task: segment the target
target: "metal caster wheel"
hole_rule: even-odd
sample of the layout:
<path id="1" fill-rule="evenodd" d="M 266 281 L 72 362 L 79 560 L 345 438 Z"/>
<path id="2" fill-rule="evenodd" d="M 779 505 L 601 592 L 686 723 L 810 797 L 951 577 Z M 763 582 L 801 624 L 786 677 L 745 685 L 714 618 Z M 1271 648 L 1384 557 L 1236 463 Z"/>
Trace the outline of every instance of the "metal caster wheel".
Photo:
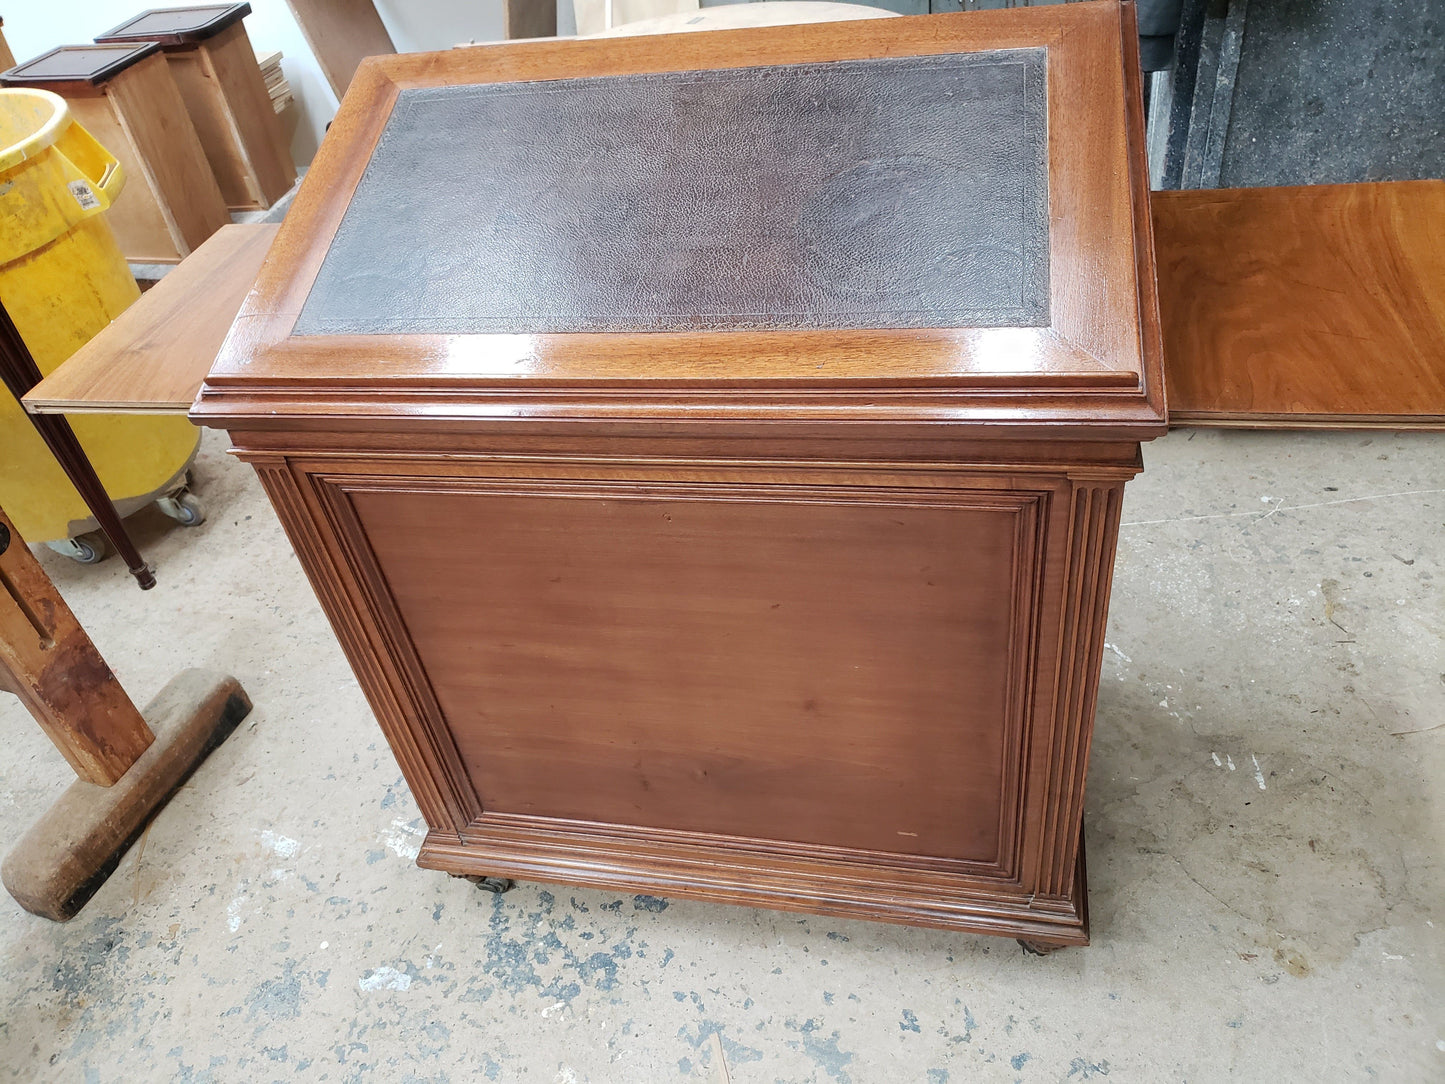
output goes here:
<path id="1" fill-rule="evenodd" d="M 513 888 L 513 880 L 506 878 L 476 875 L 469 875 L 453 874 L 452 876 L 469 881 L 480 890 L 494 894 L 501 894 Z"/>
<path id="2" fill-rule="evenodd" d="M 165 497 L 158 498 L 155 502 L 157 508 L 164 514 L 184 526 L 189 527 L 198 526 L 206 520 L 205 506 L 200 499 L 187 490 L 183 489 Z"/>
<path id="3" fill-rule="evenodd" d="M 1017 941 L 1025 955 L 1042 956 L 1047 956 L 1066 946 L 1018 938 Z"/>
<path id="4" fill-rule="evenodd" d="M 46 542 L 48 548 L 81 564 L 97 564 L 108 555 L 109 549 L 106 537 L 101 531 L 92 531 L 67 539 Z"/>

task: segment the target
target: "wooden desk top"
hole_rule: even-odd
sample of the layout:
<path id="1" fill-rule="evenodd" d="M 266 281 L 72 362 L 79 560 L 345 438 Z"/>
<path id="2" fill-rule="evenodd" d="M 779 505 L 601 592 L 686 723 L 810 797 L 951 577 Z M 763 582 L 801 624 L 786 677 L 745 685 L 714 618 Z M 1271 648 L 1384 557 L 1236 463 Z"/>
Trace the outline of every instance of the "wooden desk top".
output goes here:
<path id="1" fill-rule="evenodd" d="M 279 225 L 275 224 L 234 224 L 223 227 L 23 398 L 24 406 L 32 413 L 113 413 L 186 414 L 262 264 Z"/>
<path id="2" fill-rule="evenodd" d="M 1445 427 L 1445 183 L 1439 180 L 1327 186 L 1155 192 L 1152 199 L 1171 420 L 1179 423 L 1267 427 L 1337 425 Z"/>
<path id="3" fill-rule="evenodd" d="M 1106 438 L 1146 438 L 1163 431 L 1164 410 L 1133 9 L 1108 0 L 1052 7 L 626 38 L 535 41 L 369 59 L 361 68 L 191 415 L 201 424 L 285 425 L 286 416 L 827 419 L 977 422 L 1000 434 L 1048 424 Z M 959 137 L 949 144 L 910 126 L 914 108 Z M 456 132 L 474 110 L 506 126 L 506 139 L 490 140 L 484 123 Z"/>

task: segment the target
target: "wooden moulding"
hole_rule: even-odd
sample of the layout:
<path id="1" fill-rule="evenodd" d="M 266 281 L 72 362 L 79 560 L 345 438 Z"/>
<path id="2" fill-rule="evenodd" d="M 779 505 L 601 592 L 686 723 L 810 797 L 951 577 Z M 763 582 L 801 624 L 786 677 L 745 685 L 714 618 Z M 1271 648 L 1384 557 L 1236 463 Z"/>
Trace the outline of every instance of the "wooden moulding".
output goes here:
<path id="1" fill-rule="evenodd" d="M 1138 48 L 1123 26 L 1133 9 L 1109 2 L 810 26 L 806 35 L 787 27 L 614 39 L 529 42 L 371 59 L 363 65 L 298 195 L 267 264 L 191 414 L 197 423 L 291 425 L 287 418 L 427 417 L 676 418 L 875 421 L 986 424 L 1000 437 L 1067 425 L 1079 437 L 1148 439 L 1164 431 L 1165 406 L 1145 167 L 1137 78 L 1123 61 Z M 292 336 L 292 329 L 400 90 L 474 82 L 499 82 L 652 71 L 677 71 L 1031 46 L 1048 48 L 1051 325 L 1045 327 L 641 334 Z M 374 392 L 389 383 L 409 389 L 404 402 Z"/>
<path id="2" fill-rule="evenodd" d="M 364 62 L 191 413 L 196 422 L 223 427 L 261 479 L 430 826 L 420 864 L 461 874 L 515 876 L 1016 936 L 1047 945 L 1087 943 L 1081 815 L 1123 485 L 1140 469 L 1139 443 L 1164 431 L 1165 413 L 1133 9 L 1110 2 L 848 23 L 594 41 L 527 42 Z M 423 87 L 1025 48 L 1047 49 L 1049 314 L 1048 327 L 549 334 L 296 335 L 294 327 L 400 91 Z"/>
<path id="3" fill-rule="evenodd" d="M 496 438 L 446 436 L 446 452 L 380 432 L 285 437 L 288 453 L 275 453 L 278 434 L 235 432 L 232 439 L 256 468 L 430 825 L 420 864 L 457 873 L 515 876 L 1016 936 L 1053 944 L 1085 944 L 1087 929 L 1078 838 L 1122 485 L 1138 468 L 1137 449 L 1081 450 L 1081 464 L 1066 465 L 1071 449 L 1057 445 L 988 463 L 989 446 L 934 446 L 934 461 L 892 460 L 875 444 L 872 458 L 834 462 L 762 458 L 759 442 L 679 442 L 591 438 L 564 454 L 543 455 Z M 999 743 L 992 789 L 928 782 L 913 817 L 933 809 L 978 842 L 961 857 L 939 857 L 949 826 L 896 828 L 924 836 L 917 851 L 848 846 L 848 840 L 892 835 L 904 805 L 882 799 L 780 808 L 779 794 L 828 794 L 874 715 L 873 698 L 831 679 L 809 693 L 797 678 L 768 679 L 765 658 L 735 651 L 737 628 L 766 638 L 768 624 L 726 626 L 715 639 L 688 639 L 689 658 L 721 667 L 720 685 L 690 679 L 676 696 L 635 702 L 657 660 L 652 630 L 697 628 L 665 615 L 691 602 L 601 591 L 589 585 L 677 580 L 676 563 L 652 565 L 652 544 L 634 528 L 621 538 L 636 560 L 613 562 L 610 576 L 586 575 L 564 555 L 504 544 L 505 524 L 528 520 L 548 500 L 563 518 L 536 538 L 586 537 L 598 552 L 597 526 L 629 505 L 679 524 L 703 511 L 723 518 L 685 541 L 702 565 L 726 566 L 740 543 L 736 501 L 766 509 L 777 534 L 816 532 L 818 501 L 834 502 L 863 550 L 818 551 L 779 570 L 774 596 L 814 602 L 793 627 L 808 659 L 853 658 L 876 629 L 818 603 L 856 561 L 893 566 L 924 558 L 909 543 L 863 540 L 888 520 L 980 540 L 1005 529 L 1013 539 L 1005 552 L 934 550 L 947 585 L 1004 584 L 1011 600 L 988 617 L 1001 623 L 962 667 L 998 674 L 999 709 L 940 703 L 882 724 L 905 762 L 950 761 L 977 743 Z M 506 598 L 478 609 L 461 583 L 486 591 L 509 579 L 534 596 L 538 613 L 574 606 L 584 627 L 617 629 L 624 646 L 610 644 L 606 667 L 632 679 L 584 683 L 577 695 L 606 708 L 599 718 L 574 705 L 570 719 L 607 743 L 586 757 L 538 748 L 536 768 L 554 775 L 547 790 L 584 796 L 572 813 L 602 808 L 636 785 L 643 823 L 488 808 L 514 772 L 489 768 L 488 742 L 514 746 L 548 707 L 533 681 L 572 687 L 571 678 L 500 655 L 497 640 L 477 635 L 476 617 L 508 613 Z M 751 823 L 774 821 L 747 836 L 659 826 L 659 810 L 677 820 L 676 796 L 708 809 L 710 772 Z M 937 688 L 942 668 L 925 651 L 882 676 L 910 688 Z M 663 751 L 634 767 L 611 754 L 639 733 L 669 734 Z M 929 780 L 869 756 L 869 770 L 888 786 Z M 788 743 L 759 746 L 750 721 L 793 730 Z M 437 561 L 469 537 L 490 537 L 485 555 Z M 468 703 L 484 703 L 512 738 L 468 714 Z M 807 699 L 817 704 L 787 722 L 778 705 Z M 759 598 L 756 567 L 730 589 Z M 937 746 L 931 720 L 943 721 L 957 736 Z M 966 594 L 941 619 L 956 622 L 975 596 Z M 739 666 L 751 670 L 746 692 L 731 691 Z M 471 684 L 465 673 L 524 675 Z M 614 707 L 633 721 L 619 730 L 607 715 Z M 531 634 L 527 619 L 500 639 Z M 414 564 L 397 555 L 421 542 Z M 465 657 L 448 662 L 447 637 Z M 725 800 L 715 816 L 736 822 Z M 446 592 L 443 610 L 424 604 Z"/>

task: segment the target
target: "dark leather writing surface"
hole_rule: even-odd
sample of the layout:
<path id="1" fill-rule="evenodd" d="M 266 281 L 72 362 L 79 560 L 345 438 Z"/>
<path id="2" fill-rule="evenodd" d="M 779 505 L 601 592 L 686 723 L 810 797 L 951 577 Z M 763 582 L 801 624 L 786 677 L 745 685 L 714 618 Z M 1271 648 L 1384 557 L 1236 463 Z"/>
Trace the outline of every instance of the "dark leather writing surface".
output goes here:
<path id="1" fill-rule="evenodd" d="M 402 90 L 292 333 L 357 334 L 1036 326 L 1048 323 L 1048 220 L 1044 49 L 1026 49 L 860 61 Z"/>

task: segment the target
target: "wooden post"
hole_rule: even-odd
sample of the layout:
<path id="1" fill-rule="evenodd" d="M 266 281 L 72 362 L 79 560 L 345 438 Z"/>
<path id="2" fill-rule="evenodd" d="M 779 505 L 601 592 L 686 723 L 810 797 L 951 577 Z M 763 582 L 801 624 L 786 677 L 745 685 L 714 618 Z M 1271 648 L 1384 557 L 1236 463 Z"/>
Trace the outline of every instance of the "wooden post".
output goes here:
<path id="1" fill-rule="evenodd" d="M 78 912 L 106 880 L 140 832 L 213 749 L 220 745 L 252 708 L 236 678 L 196 669 L 181 671 L 140 713 L 0 508 L 0 690 L 16 693 L 79 776 L 9 849 L 0 868 L 0 881 L 23 908 L 43 917 L 62 922 Z"/>
<path id="2" fill-rule="evenodd" d="M 338 100 L 343 98 L 360 61 L 368 56 L 395 53 L 395 47 L 371 0 L 286 0 L 294 17 Z"/>
<path id="3" fill-rule="evenodd" d="M 11 524 L 0 509 L 0 682 L 18 696 L 81 779 L 105 787 L 117 782 L 153 741 L 153 734 L 90 639 Z"/>

